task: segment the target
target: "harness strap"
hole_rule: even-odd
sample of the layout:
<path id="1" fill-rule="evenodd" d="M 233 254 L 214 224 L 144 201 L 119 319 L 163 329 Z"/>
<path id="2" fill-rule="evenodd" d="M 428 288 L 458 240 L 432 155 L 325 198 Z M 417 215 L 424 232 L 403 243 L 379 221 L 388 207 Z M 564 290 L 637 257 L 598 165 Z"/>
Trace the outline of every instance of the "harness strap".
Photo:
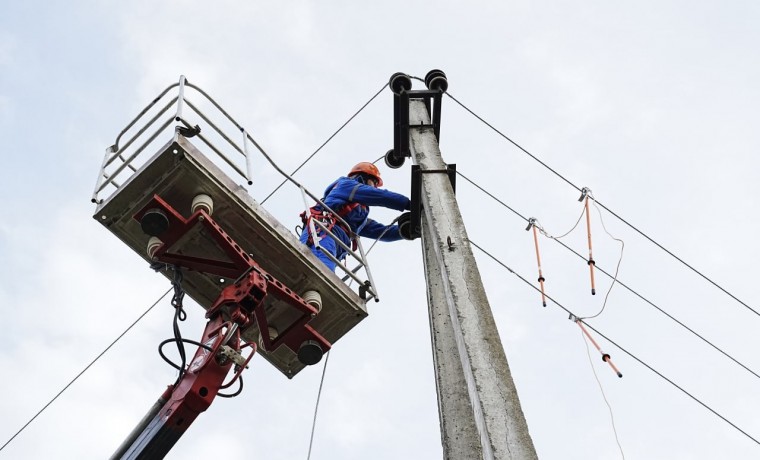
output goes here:
<path id="1" fill-rule="evenodd" d="M 308 217 L 306 211 L 300 214 L 304 230 L 308 232 L 307 245 L 314 245 L 313 235 L 311 234 L 310 219 L 317 218 L 326 226 L 327 230 L 331 231 L 336 224 L 345 231 L 352 243 L 352 250 L 356 251 L 358 247 L 356 239 L 351 237 L 353 231 L 336 218 L 334 214 L 323 210 L 317 204 L 309 209 Z M 336 210 L 336 214 L 343 219 L 358 207 L 363 206 L 357 202 L 353 202 L 356 193 L 362 184 L 357 182 L 348 197 L 349 202 L 342 205 Z M 326 198 L 338 182 L 336 181 L 326 188 L 322 201 L 324 202 Z"/>
<path id="2" fill-rule="evenodd" d="M 340 228 L 344 230 L 352 242 L 352 250 L 356 250 L 358 247 L 356 240 L 350 236 L 352 232 L 349 228 L 337 219 L 333 213 L 326 212 L 316 206 L 309 208 L 309 215 L 307 216 L 305 211 L 300 214 L 304 230 L 308 232 L 307 245 L 312 246 L 314 243 L 314 237 L 311 232 L 310 220 L 315 218 L 324 224 L 327 230 L 331 231 L 336 225 Z M 351 206 L 350 210 L 344 214 L 338 213 L 342 218 L 358 205 L 358 203 L 353 203 L 350 205 L 344 205 L 343 207 Z"/>

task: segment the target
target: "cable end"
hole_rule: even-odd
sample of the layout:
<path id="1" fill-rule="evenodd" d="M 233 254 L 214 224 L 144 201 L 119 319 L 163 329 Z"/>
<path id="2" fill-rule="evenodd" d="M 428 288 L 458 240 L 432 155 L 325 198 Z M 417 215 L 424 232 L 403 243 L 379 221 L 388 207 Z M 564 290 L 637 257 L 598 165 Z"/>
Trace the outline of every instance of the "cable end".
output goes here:
<path id="1" fill-rule="evenodd" d="M 596 294 L 595 290 L 593 287 L 591 290 L 591 294 L 594 295 Z"/>
<path id="2" fill-rule="evenodd" d="M 623 374 L 619 372 L 618 371 L 617 376 L 620 378 L 624 377 L 623 376 Z"/>

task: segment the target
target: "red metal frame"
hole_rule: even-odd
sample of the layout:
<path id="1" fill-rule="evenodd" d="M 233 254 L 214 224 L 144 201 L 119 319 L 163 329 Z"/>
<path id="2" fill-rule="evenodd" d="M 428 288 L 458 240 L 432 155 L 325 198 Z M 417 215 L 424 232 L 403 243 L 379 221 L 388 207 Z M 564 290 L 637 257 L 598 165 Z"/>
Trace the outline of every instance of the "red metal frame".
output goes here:
<path id="1" fill-rule="evenodd" d="M 155 260 L 180 267 L 235 279 L 235 283 L 224 288 L 205 316 L 209 319 L 202 337 L 203 347 L 199 347 L 176 386 L 170 386 L 112 458 L 119 459 L 157 459 L 165 456 L 199 414 L 208 408 L 218 393 L 219 389 L 228 387 L 237 380 L 255 352 L 255 344 L 251 344 L 253 351 L 237 369 L 231 381 L 224 385 L 224 380 L 233 364 L 232 360 L 219 353 L 224 345 L 239 353 L 242 347 L 241 333 L 254 324 L 258 325 L 265 349 L 273 350 L 282 345 L 296 352 L 304 341 L 316 341 L 325 353 L 332 345 L 308 324 L 318 311 L 289 288 L 262 269 L 204 210 L 199 210 L 186 219 L 156 194 L 152 199 L 133 217 L 139 222 L 147 211 L 158 209 L 165 214 L 169 222 L 168 228 L 160 237 L 163 243 L 153 254 Z M 202 225 L 228 257 L 228 262 L 173 253 L 169 249 L 197 225 Z M 274 339 L 269 337 L 267 316 L 263 304 L 268 294 L 284 302 L 302 314 Z M 223 319 L 222 310 L 229 316 L 228 322 Z"/>

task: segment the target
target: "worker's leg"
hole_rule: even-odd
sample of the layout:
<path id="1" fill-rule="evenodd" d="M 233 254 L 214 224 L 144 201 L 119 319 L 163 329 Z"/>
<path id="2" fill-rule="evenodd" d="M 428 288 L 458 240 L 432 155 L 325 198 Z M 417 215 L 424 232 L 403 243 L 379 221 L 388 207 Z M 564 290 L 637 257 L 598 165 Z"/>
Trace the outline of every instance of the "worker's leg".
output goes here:
<path id="1" fill-rule="evenodd" d="M 320 250 L 313 245 L 309 246 L 311 250 L 330 270 L 335 271 L 336 265 L 333 261 L 324 254 L 323 251 L 328 251 L 331 255 L 336 256 L 337 252 L 337 245 L 331 237 L 323 236 L 320 240 Z M 301 234 L 300 240 L 302 243 L 307 244 L 308 235 L 306 231 Z"/>

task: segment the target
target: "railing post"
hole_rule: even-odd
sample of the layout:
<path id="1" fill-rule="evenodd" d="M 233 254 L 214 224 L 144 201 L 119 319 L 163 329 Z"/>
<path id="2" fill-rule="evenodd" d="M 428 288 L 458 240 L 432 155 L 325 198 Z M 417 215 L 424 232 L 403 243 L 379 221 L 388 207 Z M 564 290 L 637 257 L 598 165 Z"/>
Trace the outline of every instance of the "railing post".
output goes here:
<path id="1" fill-rule="evenodd" d="M 96 183 L 92 198 L 91 199 L 92 203 L 99 203 L 97 196 L 104 178 L 105 174 L 105 169 L 108 162 L 109 158 L 115 151 L 116 146 L 112 145 L 106 149 L 104 157 Z"/>
<path id="2" fill-rule="evenodd" d="M 184 106 L 184 92 L 186 80 L 185 76 L 181 74 L 179 84 L 177 110 L 176 115 L 174 120 L 178 122 L 182 120 L 182 113 Z"/>

